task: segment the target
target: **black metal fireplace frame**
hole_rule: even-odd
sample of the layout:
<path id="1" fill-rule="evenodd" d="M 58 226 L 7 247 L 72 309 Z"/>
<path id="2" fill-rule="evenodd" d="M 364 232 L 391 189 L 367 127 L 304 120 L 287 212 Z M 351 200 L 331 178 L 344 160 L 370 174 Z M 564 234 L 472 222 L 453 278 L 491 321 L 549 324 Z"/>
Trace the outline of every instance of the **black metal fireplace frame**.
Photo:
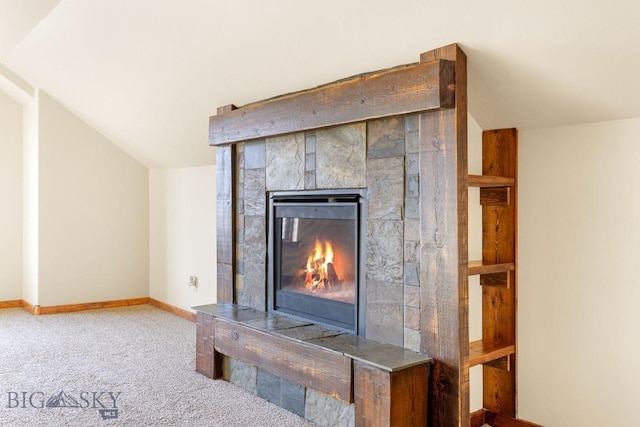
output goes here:
<path id="1" fill-rule="evenodd" d="M 366 289 L 365 271 L 366 261 L 366 189 L 342 189 L 340 190 L 279 191 L 269 193 L 267 252 L 267 305 L 269 313 L 277 313 L 301 320 L 310 321 L 322 326 L 364 336 L 366 325 L 365 319 Z M 276 216 L 275 211 L 277 207 L 298 206 L 314 206 L 321 207 L 352 205 L 356 212 L 356 254 L 357 272 L 355 281 L 356 285 L 356 301 L 353 307 L 353 318 L 343 325 L 338 322 L 328 323 L 323 320 L 322 313 L 307 312 L 303 315 L 295 310 L 278 308 L 274 304 L 277 286 L 276 281 L 277 273 L 275 267 L 276 254 L 275 223 Z M 279 298 L 291 298 L 293 302 L 297 299 L 308 301 L 319 300 L 321 306 L 340 306 L 347 303 L 288 292 L 280 291 Z"/>

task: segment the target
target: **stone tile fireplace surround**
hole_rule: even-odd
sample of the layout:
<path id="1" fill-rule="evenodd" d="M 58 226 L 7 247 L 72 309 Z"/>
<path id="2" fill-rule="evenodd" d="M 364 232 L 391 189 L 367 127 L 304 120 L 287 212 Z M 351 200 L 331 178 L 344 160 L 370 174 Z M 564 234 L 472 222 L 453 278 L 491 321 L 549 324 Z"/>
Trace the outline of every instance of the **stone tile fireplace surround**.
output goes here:
<path id="1" fill-rule="evenodd" d="M 417 114 L 295 134 L 238 144 L 236 153 L 238 168 L 235 192 L 236 224 L 236 295 L 238 304 L 266 311 L 267 195 L 270 191 L 356 189 L 365 188 L 367 192 L 366 257 L 366 301 L 364 309 L 366 314 L 366 338 L 420 351 L 419 274 L 419 228 L 418 206 L 419 198 L 417 138 Z"/>

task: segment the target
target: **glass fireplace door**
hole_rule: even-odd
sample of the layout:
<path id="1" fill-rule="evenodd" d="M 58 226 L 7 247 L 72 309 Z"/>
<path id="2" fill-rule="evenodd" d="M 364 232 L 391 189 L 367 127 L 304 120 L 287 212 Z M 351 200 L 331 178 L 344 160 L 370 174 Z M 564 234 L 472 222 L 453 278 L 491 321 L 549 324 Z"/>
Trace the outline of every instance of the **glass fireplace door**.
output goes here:
<path id="1" fill-rule="evenodd" d="M 331 200 L 321 201 L 314 199 L 308 201 L 275 201 L 272 206 L 273 220 L 272 236 L 273 248 L 272 256 L 273 264 L 273 311 L 338 327 L 352 332 L 356 332 L 357 324 L 358 279 L 358 203 Z"/>

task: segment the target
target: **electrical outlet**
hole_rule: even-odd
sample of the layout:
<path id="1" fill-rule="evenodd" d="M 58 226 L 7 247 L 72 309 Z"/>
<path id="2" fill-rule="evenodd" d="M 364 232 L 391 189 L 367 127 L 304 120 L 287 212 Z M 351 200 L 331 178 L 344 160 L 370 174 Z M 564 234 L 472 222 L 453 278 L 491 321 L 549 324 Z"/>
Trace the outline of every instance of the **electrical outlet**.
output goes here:
<path id="1" fill-rule="evenodd" d="M 193 287 L 197 287 L 197 276 L 189 276 L 188 285 L 188 286 Z"/>

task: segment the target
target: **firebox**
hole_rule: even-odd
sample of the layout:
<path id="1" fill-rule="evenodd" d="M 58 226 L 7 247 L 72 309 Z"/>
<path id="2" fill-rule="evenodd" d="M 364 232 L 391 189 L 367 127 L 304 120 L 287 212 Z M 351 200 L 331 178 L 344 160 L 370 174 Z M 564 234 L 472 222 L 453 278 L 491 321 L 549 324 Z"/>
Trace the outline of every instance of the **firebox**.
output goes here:
<path id="1" fill-rule="evenodd" d="M 358 334 L 364 335 L 364 270 L 362 256 L 364 252 L 364 237 L 365 193 L 361 190 L 342 190 L 338 191 L 274 192 L 270 195 L 268 273 L 268 310 L 273 312 Z"/>

